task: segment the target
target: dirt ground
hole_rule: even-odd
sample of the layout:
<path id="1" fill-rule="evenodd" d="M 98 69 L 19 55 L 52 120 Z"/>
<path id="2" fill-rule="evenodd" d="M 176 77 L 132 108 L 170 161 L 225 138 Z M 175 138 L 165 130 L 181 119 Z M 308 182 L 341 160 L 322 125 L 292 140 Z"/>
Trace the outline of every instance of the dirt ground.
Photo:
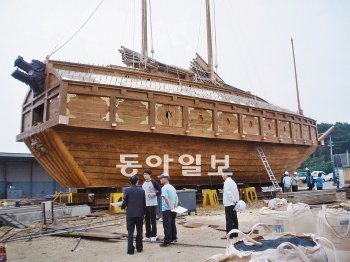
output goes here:
<path id="1" fill-rule="evenodd" d="M 172 245 L 166 248 L 159 247 L 159 243 L 144 242 L 144 252 L 131 255 L 126 255 L 127 245 L 126 240 L 109 240 L 109 241 L 82 239 L 76 251 L 71 251 L 75 246 L 78 238 L 53 236 L 34 239 L 27 241 L 23 241 L 8 242 L 6 248 L 8 261 L 31 261 L 35 262 L 48 261 L 76 261 L 87 262 L 92 261 L 96 262 L 101 261 L 165 261 L 169 262 L 174 261 L 204 261 L 211 256 L 225 252 L 227 241 L 221 239 L 226 233 L 206 225 L 218 225 L 219 229 L 223 229 L 225 224 L 225 218 L 222 204 L 219 208 L 198 208 L 196 215 L 183 216 L 177 219 L 178 239 L 179 245 Z M 258 211 L 262 206 L 262 201 L 249 206 L 244 212 L 238 214 L 239 224 L 239 229 L 244 232 L 248 231 L 254 224 L 258 222 Z M 103 228 L 100 230 L 112 232 L 126 233 L 125 219 L 124 215 L 119 215 L 119 219 L 115 222 L 121 222 L 120 225 L 107 228 Z M 198 228 L 189 228 L 182 225 L 186 222 L 201 223 L 205 225 Z M 180 244 L 194 244 L 215 246 L 223 248 L 193 247 L 183 246 Z M 163 237 L 163 228 L 161 222 L 158 221 L 157 225 L 158 231 L 158 236 Z M 337 194 L 338 201 L 344 201 L 346 196 L 342 193 Z M 70 221 L 69 226 L 76 225 L 76 221 Z M 102 218 L 107 220 L 112 218 L 110 216 Z M 81 223 L 86 223 L 86 219 L 82 219 Z M 63 222 L 63 226 L 67 226 L 67 222 Z M 317 213 L 315 208 L 312 213 Z"/>
<path id="2" fill-rule="evenodd" d="M 178 261 L 204 261 L 209 257 L 216 254 L 224 253 L 227 241 L 219 239 L 226 234 L 222 231 L 211 228 L 205 225 L 199 228 L 187 228 L 180 224 L 186 222 L 190 222 L 219 225 L 224 228 L 225 222 L 223 207 L 220 208 L 210 209 L 199 208 L 197 215 L 192 215 L 177 219 L 178 239 L 179 244 L 182 243 L 218 246 L 223 248 L 188 247 L 179 245 L 172 245 L 166 248 L 161 248 L 158 243 L 154 243 L 144 242 L 144 251 L 131 256 L 126 254 L 127 244 L 125 240 L 119 241 L 115 240 L 109 241 L 94 240 L 82 239 L 76 251 L 72 253 L 71 249 L 77 244 L 77 239 L 70 237 L 61 237 L 55 236 L 38 238 L 30 241 L 18 241 L 8 243 L 6 248 L 7 252 L 8 261 L 31 261 L 35 262 L 46 261 L 82 261 L 86 262 L 93 261 Z M 257 214 L 260 204 L 248 209 L 242 213 L 238 214 L 240 229 L 244 231 L 249 228 L 259 220 Z M 121 225 L 102 229 L 114 232 L 127 232 L 125 228 L 125 219 L 120 219 Z M 158 235 L 163 237 L 163 228 L 161 222 L 158 221 Z"/>

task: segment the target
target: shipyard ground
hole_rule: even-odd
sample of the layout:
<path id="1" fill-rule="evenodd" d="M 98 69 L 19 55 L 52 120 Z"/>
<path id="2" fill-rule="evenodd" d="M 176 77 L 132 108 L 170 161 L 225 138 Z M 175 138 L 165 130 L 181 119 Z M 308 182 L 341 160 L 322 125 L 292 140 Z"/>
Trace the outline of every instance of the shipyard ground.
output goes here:
<path id="1" fill-rule="evenodd" d="M 117 241 L 119 240 L 107 241 L 82 239 L 80 244 L 75 252 L 70 251 L 77 243 L 77 238 L 59 237 L 44 237 L 27 241 L 23 241 L 11 242 L 7 244 L 7 256 L 9 261 L 80 261 L 84 262 L 113 261 L 202 261 L 215 254 L 224 253 L 227 241 L 219 239 L 226 234 L 222 231 L 204 226 L 197 228 L 188 228 L 178 223 L 185 222 L 195 222 L 219 225 L 223 227 L 225 222 L 223 207 L 212 209 L 206 209 L 200 208 L 196 216 L 186 216 L 185 218 L 177 220 L 178 238 L 179 243 L 197 244 L 219 246 L 223 249 L 213 248 L 192 247 L 178 246 L 174 245 L 166 248 L 161 248 L 158 243 L 150 243 L 144 242 L 144 251 L 131 256 L 126 254 L 127 246 L 126 241 Z M 248 228 L 258 221 L 258 208 L 252 208 L 243 213 L 239 214 L 239 219 L 241 228 Z M 121 225 L 102 229 L 110 231 L 126 232 L 124 219 L 123 218 Z M 160 221 L 157 223 L 159 235 L 163 236 L 163 228 Z"/>
<path id="2" fill-rule="evenodd" d="M 209 208 L 198 208 L 197 215 L 185 216 L 177 220 L 178 236 L 179 245 L 173 245 L 166 248 L 162 248 L 156 243 L 150 243 L 144 242 L 144 251 L 131 256 L 126 254 L 126 248 L 127 244 L 125 240 L 95 240 L 82 238 L 80 243 L 76 250 L 72 252 L 72 250 L 76 245 L 78 238 L 53 236 L 39 238 L 28 241 L 17 241 L 8 243 L 6 248 L 8 261 L 31 261 L 35 262 L 46 261 L 78 261 L 87 262 L 92 261 L 96 262 L 101 261 L 189 261 L 204 261 L 209 257 L 216 254 L 224 253 L 227 241 L 219 239 L 226 234 L 221 230 L 224 228 L 225 220 L 223 206 L 211 209 Z M 238 214 L 241 231 L 247 231 L 254 224 L 258 222 L 258 211 L 262 206 L 262 200 L 248 207 L 243 213 Z M 116 221 L 121 223 L 120 225 L 101 229 L 104 231 L 126 233 L 125 222 L 125 217 L 119 216 Z M 181 243 L 216 246 L 221 246 L 221 249 L 217 248 L 184 246 L 180 245 Z M 346 201 L 344 193 L 337 193 L 338 201 Z M 159 236 L 163 236 L 163 227 L 158 220 L 158 226 Z M 72 220 L 65 223 L 72 225 L 80 222 Z M 207 225 L 215 225 L 220 227 L 215 229 Z M 191 228 L 184 226 L 193 224 Z M 108 217 L 103 218 L 108 220 Z"/>

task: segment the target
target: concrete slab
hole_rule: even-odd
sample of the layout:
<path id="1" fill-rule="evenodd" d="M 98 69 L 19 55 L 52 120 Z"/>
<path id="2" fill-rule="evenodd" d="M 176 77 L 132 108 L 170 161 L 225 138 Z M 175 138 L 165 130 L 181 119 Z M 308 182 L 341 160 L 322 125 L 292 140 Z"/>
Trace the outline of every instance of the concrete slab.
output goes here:
<path id="1" fill-rule="evenodd" d="M 7 213 L 16 219 L 17 221 L 26 225 L 30 225 L 34 222 L 41 221 L 42 219 L 42 213 L 41 209 L 37 208 L 30 209 L 26 208 L 25 207 L 21 213 L 21 208 L 17 209 L 9 210 Z M 87 215 L 91 213 L 91 209 L 90 206 L 84 205 L 81 205 L 77 206 L 65 206 L 59 207 L 55 206 L 54 209 L 54 218 L 60 218 L 66 216 L 78 216 Z"/>

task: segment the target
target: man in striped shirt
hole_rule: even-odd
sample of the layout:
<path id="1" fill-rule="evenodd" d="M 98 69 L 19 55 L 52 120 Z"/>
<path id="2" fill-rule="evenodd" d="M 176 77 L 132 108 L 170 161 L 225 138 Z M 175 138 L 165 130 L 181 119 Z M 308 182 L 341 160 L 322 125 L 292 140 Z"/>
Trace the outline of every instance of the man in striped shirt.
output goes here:
<path id="1" fill-rule="evenodd" d="M 146 233 L 146 237 L 142 240 L 147 241 L 156 241 L 157 239 L 157 231 L 156 212 L 158 204 L 157 197 L 158 196 L 159 196 L 161 192 L 161 188 L 157 181 L 156 180 L 151 178 L 152 173 L 150 169 L 145 169 L 143 173 L 143 176 L 145 180 L 142 186 L 142 187 L 145 192 L 146 200 L 145 221 Z"/>

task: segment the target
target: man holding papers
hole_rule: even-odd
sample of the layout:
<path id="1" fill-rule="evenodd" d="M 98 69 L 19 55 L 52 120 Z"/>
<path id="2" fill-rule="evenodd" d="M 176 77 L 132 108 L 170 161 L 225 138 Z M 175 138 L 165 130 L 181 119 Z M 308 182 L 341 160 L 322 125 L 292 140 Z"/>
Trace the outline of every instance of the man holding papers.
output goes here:
<path id="1" fill-rule="evenodd" d="M 171 211 L 176 208 L 177 208 L 178 204 L 178 197 L 175 189 L 169 182 L 170 176 L 164 172 L 162 175 L 157 177 L 161 180 L 160 181 L 163 186 L 161 190 L 162 204 L 162 212 L 164 232 L 164 241 L 160 245 L 161 247 L 165 247 L 169 246 L 172 242 L 177 242 L 176 216 L 176 213 Z"/>

